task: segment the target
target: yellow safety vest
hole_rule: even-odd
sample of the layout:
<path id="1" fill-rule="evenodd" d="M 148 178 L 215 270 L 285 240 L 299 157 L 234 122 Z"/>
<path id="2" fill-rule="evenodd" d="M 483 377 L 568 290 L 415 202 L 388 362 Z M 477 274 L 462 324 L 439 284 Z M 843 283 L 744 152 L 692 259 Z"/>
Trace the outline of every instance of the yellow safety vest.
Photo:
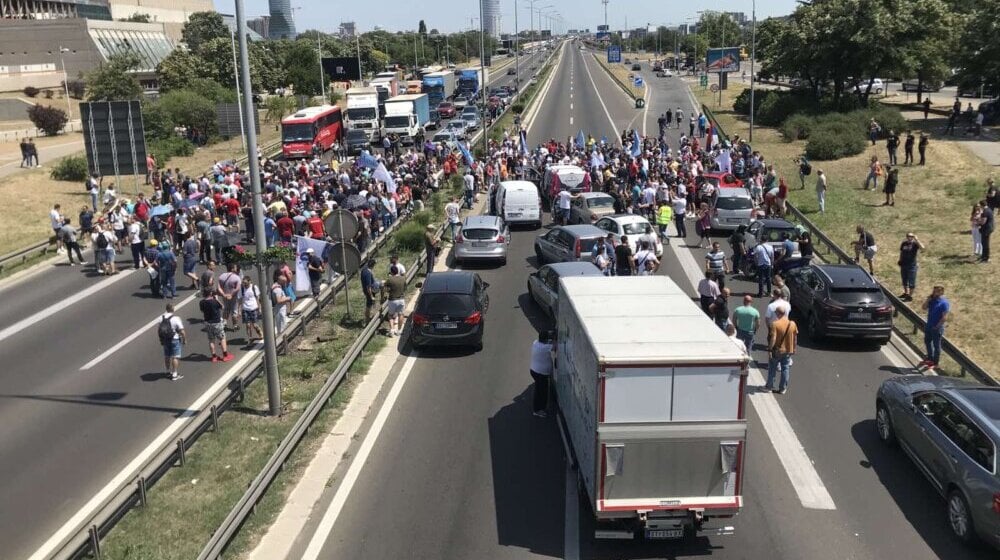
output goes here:
<path id="1" fill-rule="evenodd" d="M 665 204 L 659 207 L 657 214 L 656 221 L 658 225 L 668 225 L 671 221 L 673 216 L 673 212 L 672 208 L 669 204 Z"/>

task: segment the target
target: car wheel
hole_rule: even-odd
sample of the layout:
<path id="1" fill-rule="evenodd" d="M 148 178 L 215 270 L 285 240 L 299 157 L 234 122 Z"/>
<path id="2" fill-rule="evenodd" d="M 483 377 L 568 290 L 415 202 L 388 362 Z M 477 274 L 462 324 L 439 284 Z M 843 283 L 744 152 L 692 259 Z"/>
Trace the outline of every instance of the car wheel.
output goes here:
<path id="1" fill-rule="evenodd" d="M 883 90 L 881 88 L 877 88 L 875 91 L 876 94 L 879 95 L 881 94 Z"/>
<path id="2" fill-rule="evenodd" d="M 540 249 L 536 246 L 535 249 L 536 261 L 538 266 L 544 265 L 545 263 L 545 259 Z"/>
<path id="3" fill-rule="evenodd" d="M 505 257 L 506 258 L 502 258 L 500 261 L 501 266 L 506 266 L 507 262 L 507 258 Z"/>
<path id="4" fill-rule="evenodd" d="M 823 337 L 818 320 L 815 313 L 810 313 L 807 319 L 807 330 L 809 335 L 811 339 L 819 341 Z"/>
<path id="5" fill-rule="evenodd" d="M 876 430 L 879 438 L 882 443 L 888 446 L 895 446 L 897 442 L 896 436 L 889 411 L 886 405 L 881 402 L 877 404 L 875 421 L 876 425 Z"/>
<path id="6" fill-rule="evenodd" d="M 953 490 L 948 494 L 947 505 L 949 525 L 955 538 L 964 543 L 970 543 L 974 538 L 975 534 L 972 517 L 966 500 L 960 491 Z"/>
<path id="7" fill-rule="evenodd" d="M 483 342 L 484 341 L 480 340 L 474 344 L 473 347 L 474 351 L 479 352 L 483 351 Z"/>

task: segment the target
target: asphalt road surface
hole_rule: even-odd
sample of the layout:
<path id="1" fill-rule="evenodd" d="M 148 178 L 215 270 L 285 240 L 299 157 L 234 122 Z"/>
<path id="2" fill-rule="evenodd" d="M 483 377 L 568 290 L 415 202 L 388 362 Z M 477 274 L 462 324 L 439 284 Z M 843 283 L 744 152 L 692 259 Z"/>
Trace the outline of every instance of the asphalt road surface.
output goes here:
<path id="1" fill-rule="evenodd" d="M 175 383 L 166 378 L 154 324 L 166 302 L 150 297 L 146 271 L 131 271 L 131 255 L 119 255 L 120 275 L 109 277 L 98 276 L 90 267 L 69 267 L 66 261 L 42 267 L 26 278 L 0 289 L 0 425 L 0 524 L 1 558 L 28 558 L 121 471 L 175 420 L 191 413 L 194 402 L 249 350 L 243 332 L 229 334 L 230 348 L 238 360 L 225 364 L 211 364 L 194 290 L 178 268 L 178 297 L 173 301 L 186 326 L 188 338 L 180 368 L 184 379 Z M 521 66 L 522 83 L 539 68 L 543 53 L 537 53 Z M 490 82 L 491 86 L 513 82 L 504 68 Z"/>
<path id="2" fill-rule="evenodd" d="M 944 503 L 901 452 L 883 448 L 876 439 L 873 420 L 874 392 L 881 380 L 908 371 L 899 357 L 870 346 L 847 343 L 816 344 L 803 336 L 793 369 L 789 393 L 781 397 L 751 390 L 750 429 L 743 512 L 735 519 L 736 534 L 724 537 L 698 538 L 685 542 L 595 541 L 586 499 L 579 496 L 553 418 L 537 419 L 530 414 L 531 380 L 527 372 L 530 344 L 537 332 L 551 324 L 526 294 L 526 278 L 535 268 L 532 243 L 539 231 L 514 231 L 507 266 L 475 268 L 491 286 L 485 349 L 479 353 L 447 351 L 412 354 L 404 344 L 389 381 L 386 414 L 374 419 L 349 456 L 364 463 L 356 478 L 343 465 L 306 530 L 298 539 L 291 558 L 398 558 L 421 559 L 515 558 L 622 559 L 714 557 L 728 559 L 869 559 L 996 558 L 995 550 L 957 545 L 948 535 Z M 677 78 L 656 79 L 645 64 L 642 74 L 652 85 L 649 111 L 637 110 L 588 53 L 568 45 L 529 136 L 531 144 L 574 135 L 579 131 L 613 139 L 621 128 L 630 124 L 654 133 L 659 112 L 680 106 L 688 116 L 693 108 L 685 83 Z M 702 268 L 704 252 L 693 238 L 670 241 L 661 271 L 695 294 L 690 278 Z M 733 305 L 756 286 L 732 279 Z M 668 136 L 676 146 L 676 128 Z M 765 359 L 759 347 L 754 358 Z"/>

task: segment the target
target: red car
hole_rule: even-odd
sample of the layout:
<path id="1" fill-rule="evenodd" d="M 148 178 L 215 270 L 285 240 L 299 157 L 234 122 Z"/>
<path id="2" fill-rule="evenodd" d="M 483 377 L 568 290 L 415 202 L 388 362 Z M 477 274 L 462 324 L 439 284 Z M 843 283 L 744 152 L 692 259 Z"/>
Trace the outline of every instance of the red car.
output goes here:
<path id="1" fill-rule="evenodd" d="M 742 188 L 744 185 L 743 181 L 739 179 L 734 175 L 730 173 L 705 173 L 704 176 L 706 180 L 713 184 L 713 186 L 720 188 Z"/>
<path id="2" fill-rule="evenodd" d="M 437 109 L 439 116 L 443 119 L 447 119 L 454 118 L 457 112 L 456 107 L 450 102 L 443 102 L 438 105 Z"/>

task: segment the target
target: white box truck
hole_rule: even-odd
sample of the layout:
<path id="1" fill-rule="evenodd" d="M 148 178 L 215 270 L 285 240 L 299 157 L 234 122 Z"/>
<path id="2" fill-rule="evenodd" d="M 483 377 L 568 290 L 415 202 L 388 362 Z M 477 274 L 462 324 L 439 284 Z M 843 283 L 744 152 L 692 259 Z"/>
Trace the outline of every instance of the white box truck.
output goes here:
<path id="1" fill-rule="evenodd" d="M 567 449 L 596 519 L 595 538 L 627 538 L 668 539 L 700 534 L 714 535 L 733 534 L 734 528 L 724 524 L 741 511 L 747 432 L 745 402 L 748 356 L 729 339 L 672 280 L 663 276 L 635 277 L 565 277 L 560 280 L 560 304 L 558 308 L 554 379 L 559 423 Z"/>
<path id="2" fill-rule="evenodd" d="M 374 87 L 355 87 L 347 90 L 345 94 L 346 98 L 346 111 L 348 130 L 360 129 L 365 132 L 370 142 L 380 139 L 379 135 L 380 127 L 380 116 L 378 90 Z"/>
<path id="3" fill-rule="evenodd" d="M 386 101 L 383 134 L 397 134 L 403 144 L 417 143 L 417 138 L 423 138 L 424 128 L 429 119 L 429 103 L 427 94 L 406 94 L 391 98 Z"/>

